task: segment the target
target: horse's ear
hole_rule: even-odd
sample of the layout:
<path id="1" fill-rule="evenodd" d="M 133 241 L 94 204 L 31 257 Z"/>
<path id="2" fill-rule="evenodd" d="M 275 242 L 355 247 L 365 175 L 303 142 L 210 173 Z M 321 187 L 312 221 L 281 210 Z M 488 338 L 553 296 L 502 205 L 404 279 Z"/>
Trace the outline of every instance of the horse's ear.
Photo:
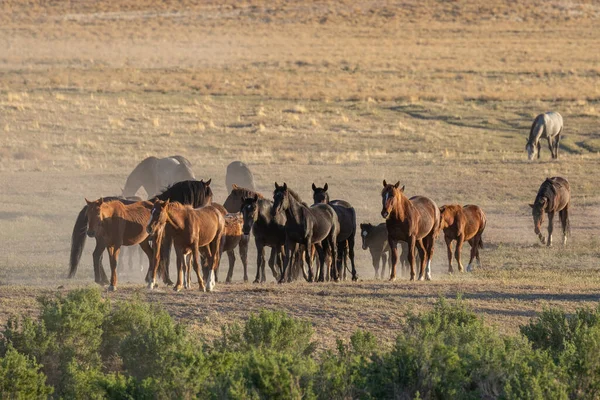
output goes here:
<path id="1" fill-rule="evenodd" d="M 98 201 L 98 204 L 103 204 L 104 202 L 104 201 L 103 197 L 100 197 Z"/>
<path id="2" fill-rule="evenodd" d="M 232 189 L 237 189 L 240 187 L 238 185 L 234 183 L 233 185 L 232 183 Z"/>
<path id="3" fill-rule="evenodd" d="M 405 185 L 403 185 L 401 189 L 400 187 L 400 191 L 403 192 L 404 192 L 405 188 Z"/>
<path id="4" fill-rule="evenodd" d="M 315 184 L 314 183 L 313 181 L 312 186 L 312 190 L 315 191 L 317 190 L 317 188 Z"/>
<path id="5" fill-rule="evenodd" d="M 439 209 L 441 214 L 442 213 L 445 211 L 446 207 L 445 205 L 443 207 L 442 205 Z"/>
<path id="6" fill-rule="evenodd" d="M 394 185 L 395 188 L 399 188 L 400 184 L 400 183 L 398 180 Z"/>
<path id="7" fill-rule="evenodd" d="M 213 179 L 209 179 L 209 180 L 205 182 L 205 186 L 209 186 L 212 180 Z"/>
<path id="8" fill-rule="evenodd" d="M 534 208 L 534 204 L 529 204 L 529 206 L 533 209 Z"/>
<path id="9" fill-rule="evenodd" d="M 287 190 L 287 184 L 288 183 L 284 182 L 283 187 L 284 190 Z"/>
<path id="10" fill-rule="evenodd" d="M 91 205 L 93 202 L 88 200 L 86 197 L 85 200 L 87 205 Z"/>
<path id="11" fill-rule="evenodd" d="M 324 186 L 324 191 L 327 191 L 328 189 L 328 185 L 326 182 Z"/>
<path id="12" fill-rule="evenodd" d="M 254 197 L 254 201 L 258 201 L 259 197 L 258 198 L 258 194 L 255 193 Z"/>
<path id="13" fill-rule="evenodd" d="M 387 185 L 387 183 L 385 179 L 383 181 L 383 186 L 386 187 Z"/>
<path id="14" fill-rule="evenodd" d="M 274 184 L 276 189 L 280 188 L 279 187 L 278 183 L 276 181 Z"/>

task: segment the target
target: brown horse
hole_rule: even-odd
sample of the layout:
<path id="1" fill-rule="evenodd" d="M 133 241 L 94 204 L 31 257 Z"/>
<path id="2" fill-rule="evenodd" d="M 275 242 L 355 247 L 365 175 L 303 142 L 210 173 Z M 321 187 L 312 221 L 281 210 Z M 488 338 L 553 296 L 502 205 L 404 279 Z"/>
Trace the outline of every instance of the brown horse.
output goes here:
<path id="1" fill-rule="evenodd" d="M 447 249 L 448 257 L 449 272 L 453 273 L 452 260 L 452 241 L 456 240 L 455 257 L 458 263 L 459 271 L 463 273 L 464 269 L 461 260 L 461 252 L 464 241 L 468 241 L 471 247 L 470 261 L 467 267 L 467 272 L 471 271 L 474 258 L 476 257 L 479 268 L 481 265 L 479 254 L 479 249 L 483 247 L 482 235 L 486 225 L 486 217 L 481 208 L 476 205 L 465 205 L 464 207 L 455 204 L 440 206 L 441 220 L 441 229 L 443 229 Z"/>
<path id="2" fill-rule="evenodd" d="M 197 276 L 200 290 L 212 290 L 214 286 L 214 271 L 219 264 L 221 239 L 225 228 L 225 220 L 221 211 L 211 205 L 195 209 L 190 206 L 175 202 L 156 200 L 151 210 L 151 217 L 145 230 L 154 237 L 155 261 L 149 285 L 150 289 L 156 286 L 156 266 L 160 258 L 162 240 L 167 236 L 171 237 L 175 248 L 177 261 L 177 282 L 174 288 L 175 292 L 181 290 L 183 286 L 183 273 L 186 268 L 185 256 L 191 253 L 193 266 Z M 207 278 L 208 282 L 205 289 L 204 281 L 200 274 L 200 248 L 208 261 L 209 270 Z"/>
<path id="3" fill-rule="evenodd" d="M 249 236 L 243 234 L 243 217 L 241 213 L 230 213 L 225 215 L 225 229 L 221 244 L 221 253 L 226 252 L 229 260 L 229 267 L 226 279 L 226 282 L 231 282 L 236 258 L 234 251 L 238 246 L 243 266 L 244 274 L 244 282 L 248 282 L 247 263 Z"/>
<path id="4" fill-rule="evenodd" d="M 552 244 L 553 219 L 556 212 L 558 212 L 561 222 L 563 233 L 563 245 L 566 245 L 567 237 L 570 233 L 570 225 L 568 211 L 570 204 L 570 187 L 569 183 L 565 178 L 559 177 L 552 177 L 545 180 L 540 187 L 534 203 L 529 205 L 531 206 L 534 223 L 534 230 L 543 245 L 545 242 L 549 248 Z M 548 215 L 548 240 L 546 240 L 541 232 L 541 226 L 543 222 L 543 215 L 545 211 Z"/>
<path id="5" fill-rule="evenodd" d="M 117 262 L 121 246 L 131 246 L 139 244 L 148 257 L 149 265 L 152 266 L 152 250 L 148 240 L 148 236 L 145 227 L 149 220 L 152 207 L 152 203 L 145 201 L 136 202 L 131 204 L 123 204 L 119 199 L 106 202 L 101 198 L 95 201 L 90 201 L 86 199 L 87 207 L 86 213 L 88 222 L 87 235 L 91 237 L 101 237 L 105 244 L 110 258 L 111 276 L 109 290 L 112 291 L 116 290 L 117 280 Z"/>
<path id="6" fill-rule="evenodd" d="M 386 220 L 389 245 L 392 251 L 392 264 L 390 280 L 396 280 L 396 268 L 398 260 L 398 251 L 397 247 L 398 241 L 408 242 L 408 257 L 411 268 L 410 281 L 415 280 L 415 248 L 417 244 L 421 262 L 419 280 L 431 280 L 431 260 L 434 248 L 434 241 L 439 231 L 440 217 L 440 212 L 436 204 L 431 199 L 421 196 L 415 196 L 409 199 L 404 194 L 404 186 L 399 189 L 399 182 L 393 185 L 383 180 L 382 201 L 382 209 L 381 214 Z"/>

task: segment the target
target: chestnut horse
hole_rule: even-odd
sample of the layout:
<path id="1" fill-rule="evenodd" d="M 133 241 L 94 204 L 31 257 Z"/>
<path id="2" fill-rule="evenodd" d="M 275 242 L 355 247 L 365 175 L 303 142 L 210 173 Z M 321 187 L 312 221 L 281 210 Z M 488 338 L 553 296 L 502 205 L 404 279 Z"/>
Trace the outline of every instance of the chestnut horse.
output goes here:
<path id="1" fill-rule="evenodd" d="M 121 246 L 131 246 L 139 244 L 148 257 L 149 265 L 152 266 L 152 250 L 148 240 L 148 236 L 145 227 L 149 220 L 152 207 L 152 203 L 145 201 L 136 202 L 131 204 L 125 204 L 119 200 L 106 201 L 102 198 L 95 201 L 86 200 L 87 208 L 86 214 L 88 223 L 87 233 L 88 237 L 101 237 L 107 249 L 110 260 L 111 273 L 109 291 L 115 291 L 117 284 L 117 262 Z"/>
<path id="2" fill-rule="evenodd" d="M 177 280 L 174 290 L 179 291 L 183 286 L 183 273 L 186 268 L 185 256 L 191 253 L 193 266 L 197 276 L 200 290 L 212 291 L 214 284 L 214 271 L 219 265 L 221 239 L 225 228 L 225 220 L 222 212 L 216 207 L 210 205 L 196 209 L 176 202 L 156 200 L 151 210 L 151 217 L 146 227 L 147 233 L 153 235 L 155 242 L 155 259 L 154 266 L 158 265 L 162 249 L 161 242 L 165 236 L 171 236 L 176 253 L 177 263 Z M 208 260 L 208 266 L 207 287 L 205 288 L 204 281 L 200 274 L 200 248 Z M 149 288 L 156 287 L 156 276 L 157 268 L 153 268 Z"/>
<path id="3" fill-rule="evenodd" d="M 570 233 L 570 225 L 568 212 L 570 204 L 570 187 L 569 183 L 565 178 L 559 177 L 552 177 L 545 180 L 540 187 L 534 203 L 529 205 L 531 206 L 534 223 L 534 230 L 541 242 L 549 247 L 552 245 L 553 219 L 556 212 L 558 212 L 561 222 L 563 233 L 563 245 L 566 245 L 567 237 Z M 543 215 L 545 211 L 548 215 L 548 240 L 546 240 L 541 232 L 541 226 L 543 222 Z"/>
<path id="4" fill-rule="evenodd" d="M 458 263 L 458 267 L 460 272 L 464 271 L 463 265 L 461 261 L 461 252 L 464 241 L 468 241 L 471 247 L 470 261 L 467 267 L 467 272 L 471 271 L 474 258 L 476 258 L 479 268 L 481 265 L 479 254 L 479 249 L 483 247 L 482 235 L 486 225 L 486 217 L 481 208 L 476 205 L 466 205 L 463 207 L 457 204 L 440 206 L 441 220 L 441 229 L 443 229 L 447 249 L 448 257 L 449 272 L 453 273 L 452 260 L 452 241 L 456 240 L 455 257 Z"/>
<path id="5" fill-rule="evenodd" d="M 408 257 L 411 268 L 410 281 L 415 280 L 415 249 L 417 245 L 421 261 L 419 280 L 431 280 L 431 260 L 434 248 L 434 241 L 439 232 L 440 212 L 434 201 L 424 196 L 415 196 L 409 199 L 404 194 L 404 186 L 399 189 L 399 182 L 393 185 L 383 180 L 382 201 L 382 209 L 381 214 L 386 220 L 389 246 L 392 251 L 392 264 L 390 280 L 396 280 L 396 268 L 398 260 L 398 251 L 397 247 L 398 241 L 408 242 Z"/>

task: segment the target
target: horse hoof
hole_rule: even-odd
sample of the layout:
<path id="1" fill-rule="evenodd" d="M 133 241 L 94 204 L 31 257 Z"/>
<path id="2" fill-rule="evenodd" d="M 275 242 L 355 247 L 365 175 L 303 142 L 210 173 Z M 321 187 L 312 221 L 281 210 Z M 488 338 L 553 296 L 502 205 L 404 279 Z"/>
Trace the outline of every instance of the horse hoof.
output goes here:
<path id="1" fill-rule="evenodd" d="M 392 282 L 396 281 L 396 277 L 394 276 L 395 277 L 391 277 L 390 276 L 389 281 Z M 413 280 L 415 279 L 411 277 L 411 280 Z"/>
<path id="2" fill-rule="evenodd" d="M 425 279 L 424 276 L 420 275 L 418 279 L 418 281 L 423 281 Z"/>
<path id="3" fill-rule="evenodd" d="M 431 275 L 426 275 L 425 280 L 427 281 L 431 281 Z"/>
<path id="4" fill-rule="evenodd" d="M 260 280 L 257 279 L 253 281 L 253 284 L 257 284 L 260 283 Z"/>
<path id="5" fill-rule="evenodd" d="M 116 291 L 116 286 L 111 285 L 108 287 L 108 291 L 112 292 Z"/>
<path id="6" fill-rule="evenodd" d="M 175 287 L 174 285 L 173 291 L 178 292 L 182 290 L 182 286 L 180 285 L 176 285 Z"/>

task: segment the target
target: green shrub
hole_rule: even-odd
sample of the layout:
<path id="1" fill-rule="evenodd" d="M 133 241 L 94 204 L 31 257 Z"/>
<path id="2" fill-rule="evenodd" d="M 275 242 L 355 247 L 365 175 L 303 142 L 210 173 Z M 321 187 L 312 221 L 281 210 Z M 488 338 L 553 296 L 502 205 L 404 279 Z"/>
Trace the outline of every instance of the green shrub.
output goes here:
<path id="1" fill-rule="evenodd" d="M 8 345 L 5 354 L 0 360 L 0 398 L 5 399 L 22 399 L 26 400 L 33 399 L 45 399 L 49 397 L 53 391 L 52 387 L 46 385 L 46 376 L 40 371 L 40 366 L 33 360 L 15 350 L 12 346 Z"/>
<path id="2" fill-rule="evenodd" d="M 320 365 L 319 372 L 316 377 L 316 388 L 319 398 L 324 399 L 335 399 L 356 398 L 363 394 L 365 389 L 367 377 L 363 373 L 369 363 L 371 358 L 377 351 L 377 342 L 375 338 L 371 333 L 363 331 L 357 331 L 351 336 L 349 344 L 337 339 L 337 352 L 330 351 L 326 351 L 322 357 L 322 361 Z"/>
<path id="3" fill-rule="evenodd" d="M 547 350 L 557 364 L 564 370 L 565 380 L 569 385 L 570 396 L 574 398 L 595 399 L 600 397 L 600 360 L 598 356 L 600 352 L 600 307 L 593 309 L 578 309 L 572 316 L 558 309 L 546 309 L 527 325 L 521 327 L 522 334 L 527 337 L 535 348 Z"/>

